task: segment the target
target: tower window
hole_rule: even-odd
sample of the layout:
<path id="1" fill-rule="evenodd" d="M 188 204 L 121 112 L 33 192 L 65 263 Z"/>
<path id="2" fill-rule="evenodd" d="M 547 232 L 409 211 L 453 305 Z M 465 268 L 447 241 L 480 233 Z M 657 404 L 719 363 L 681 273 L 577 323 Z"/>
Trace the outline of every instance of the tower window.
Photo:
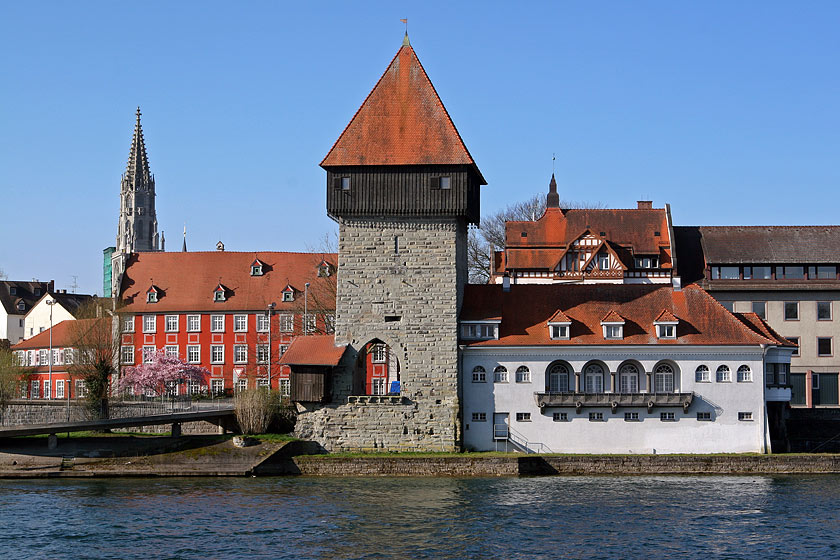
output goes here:
<path id="1" fill-rule="evenodd" d="M 351 186 L 350 177 L 346 176 L 344 177 L 334 177 L 333 182 L 334 180 L 334 187 L 336 190 L 349 191 Z"/>
<path id="2" fill-rule="evenodd" d="M 446 176 L 442 177 L 440 177 L 440 189 L 443 190 L 449 190 L 451 187 L 450 177 Z"/>

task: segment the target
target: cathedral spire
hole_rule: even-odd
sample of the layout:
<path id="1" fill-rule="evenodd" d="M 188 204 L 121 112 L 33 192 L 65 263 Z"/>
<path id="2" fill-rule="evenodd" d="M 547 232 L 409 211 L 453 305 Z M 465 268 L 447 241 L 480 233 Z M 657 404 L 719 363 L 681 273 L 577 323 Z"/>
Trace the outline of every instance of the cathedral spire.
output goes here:
<path id="1" fill-rule="evenodd" d="M 554 173 L 552 174 L 549 186 L 549 193 L 547 194 L 546 205 L 547 208 L 559 208 L 559 195 L 557 191 L 557 185 Z"/>
<path id="2" fill-rule="evenodd" d="M 116 246 L 116 253 L 128 253 L 159 250 L 160 242 L 155 207 L 155 180 L 150 170 L 141 122 L 141 112 L 138 106 L 136 113 L 136 119 L 125 172 L 122 176 L 120 195 L 120 213 Z"/>
<path id="3" fill-rule="evenodd" d="M 126 169 L 126 177 L 130 178 L 133 185 L 137 187 L 147 186 L 151 177 L 146 149 L 143 134 L 141 122 L 141 113 L 139 105 L 136 112 L 136 121 Z"/>

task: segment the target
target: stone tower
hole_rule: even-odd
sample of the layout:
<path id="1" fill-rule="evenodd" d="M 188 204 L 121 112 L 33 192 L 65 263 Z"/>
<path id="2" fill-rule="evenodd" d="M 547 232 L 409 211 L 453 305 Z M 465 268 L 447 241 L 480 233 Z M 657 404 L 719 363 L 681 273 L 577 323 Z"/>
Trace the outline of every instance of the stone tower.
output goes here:
<path id="1" fill-rule="evenodd" d="M 327 171 L 327 213 L 340 224 L 335 335 L 336 344 L 349 344 L 344 372 L 334 376 L 330 403 L 315 405 L 300 403 L 308 411 L 298 416 L 298 434 L 321 442 L 327 449 L 439 450 L 448 452 L 460 448 L 457 320 L 467 276 L 467 225 L 478 223 L 480 185 L 486 184 L 406 36 L 401 49 L 320 165 Z"/>
<path id="2" fill-rule="evenodd" d="M 120 210 L 116 243 L 111 262 L 112 293 L 116 298 L 128 255 L 134 252 L 158 251 L 160 243 L 155 206 L 155 180 L 149 169 L 149 164 L 142 129 L 140 108 L 137 107 L 136 120 L 125 173 L 121 177 Z"/>

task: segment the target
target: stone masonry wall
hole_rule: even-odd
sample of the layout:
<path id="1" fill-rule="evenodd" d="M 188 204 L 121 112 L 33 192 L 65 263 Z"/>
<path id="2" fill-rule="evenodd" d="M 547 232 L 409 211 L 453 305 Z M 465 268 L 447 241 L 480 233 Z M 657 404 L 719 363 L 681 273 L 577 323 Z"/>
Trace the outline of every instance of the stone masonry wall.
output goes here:
<path id="1" fill-rule="evenodd" d="M 461 219 L 406 219 L 371 220 L 345 219 L 340 220 L 339 260 L 336 319 L 336 342 L 350 344 L 344 361 L 334 374 L 332 403 L 325 405 L 306 405 L 297 422 L 296 436 L 314 440 L 330 451 L 347 450 L 451 451 L 460 448 L 458 381 L 457 317 L 466 274 L 466 225 Z M 377 397 L 357 399 L 352 395 L 354 367 L 360 349 L 374 338 L 386 343 L 400 360 L 401 398 Z"/>

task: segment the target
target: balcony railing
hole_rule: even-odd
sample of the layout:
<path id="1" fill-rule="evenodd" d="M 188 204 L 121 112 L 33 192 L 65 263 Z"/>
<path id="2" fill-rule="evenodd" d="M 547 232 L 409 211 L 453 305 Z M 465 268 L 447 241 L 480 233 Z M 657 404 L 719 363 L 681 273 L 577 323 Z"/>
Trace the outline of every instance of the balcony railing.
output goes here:
<path id="1" fill-rule="evenodd" d="M 535 394 L 539 408 L 550 407 L 571 407 L 579 409 L 586 407 L 609 407 L 614 410 L 619 407 L 645 407 L 650 409 L 657 407 L 682 407 L 687 411 L 693 399 L 693 393 L 588 393 L 565 392 L 544 392 Z"/>

